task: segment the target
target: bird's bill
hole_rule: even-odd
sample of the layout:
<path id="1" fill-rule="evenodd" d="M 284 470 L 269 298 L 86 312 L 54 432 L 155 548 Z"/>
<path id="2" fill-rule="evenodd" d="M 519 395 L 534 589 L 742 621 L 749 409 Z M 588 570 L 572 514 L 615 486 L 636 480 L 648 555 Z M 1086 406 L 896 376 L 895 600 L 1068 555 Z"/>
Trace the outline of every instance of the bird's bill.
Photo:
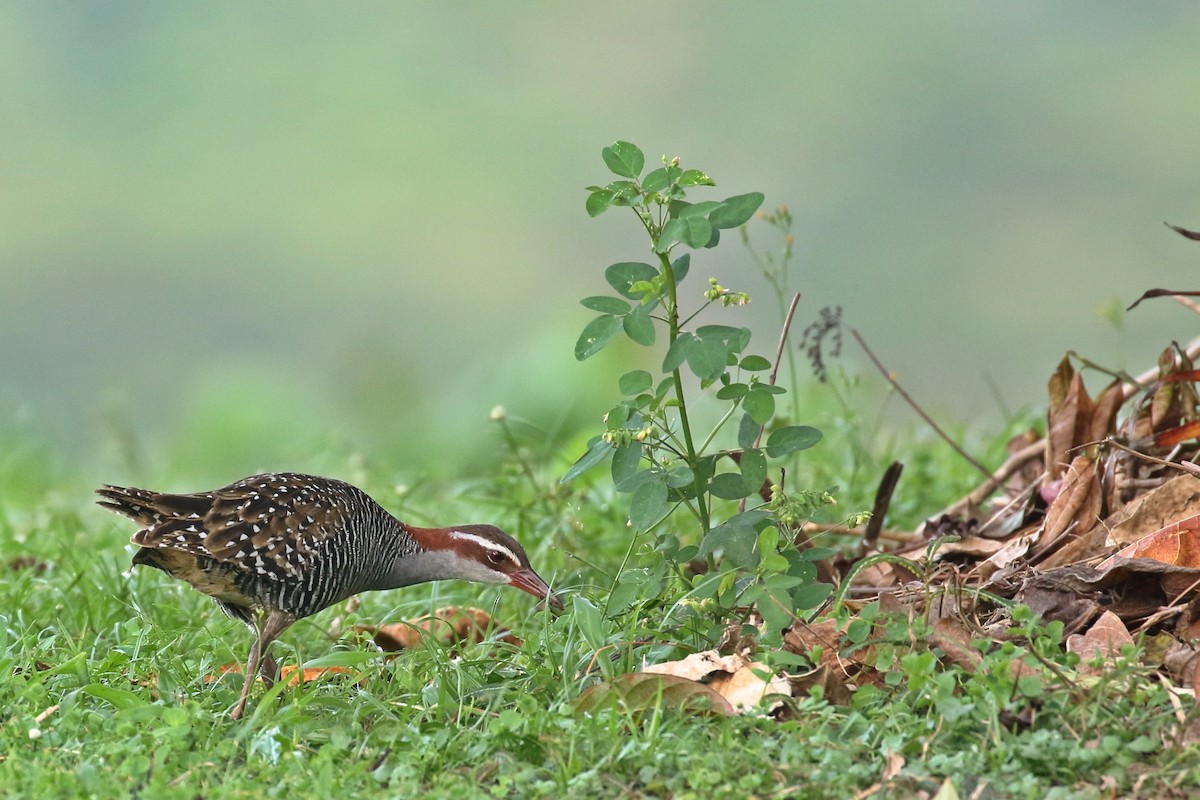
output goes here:
<path id="1" fill-rule="evenodd" d="M 563 603 L 550 589 L 543 579 L 530 568 L 525 568 L 509 575 L 509 585 L 524 591 L 546 601 L 551 607 L 557 610 L 563 609 Z"/>

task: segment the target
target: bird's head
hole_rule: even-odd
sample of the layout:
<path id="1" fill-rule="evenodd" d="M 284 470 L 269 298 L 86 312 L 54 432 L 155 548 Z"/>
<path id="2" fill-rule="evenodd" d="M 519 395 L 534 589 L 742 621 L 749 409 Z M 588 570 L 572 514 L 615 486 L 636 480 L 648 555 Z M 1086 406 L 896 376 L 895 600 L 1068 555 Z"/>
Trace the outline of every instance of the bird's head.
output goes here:
<path id="1" fill-rule="evenodd" d="M 408 584 L 427 580 L 460 579 L 481 583 L 506 584 L 522 590 L 548 603 L 553 608 L 562 610 L 563 604 L 546 583 L 532 568 L 525 550 L 515 539 L 495 526 L 483 524 L 471 524 L 442 528 L 425 529 L 409 527 L 405 528 L 423 549 L 423 553 L 402 560 L 417 568 L 419 561 L 425 569 L 425 574 L 417 574 Z"/>

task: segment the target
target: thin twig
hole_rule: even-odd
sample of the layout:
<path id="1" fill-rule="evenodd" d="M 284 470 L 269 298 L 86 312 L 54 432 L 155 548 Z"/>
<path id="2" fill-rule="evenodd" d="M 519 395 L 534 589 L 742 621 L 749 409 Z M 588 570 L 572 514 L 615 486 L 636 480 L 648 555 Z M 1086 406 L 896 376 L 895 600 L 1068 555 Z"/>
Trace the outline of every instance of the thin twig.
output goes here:
<path id="1" fill-rule="evenodd" d="M 915 401 L 899 384 L 894 375 L 879 360 L 867 345 L 865 341 L 856 329 L 850 328 L 851 333 L 872 362 L 897 392 L 924 421 L 965 460 L 987 478 L 991 477 L 990 471 L 971 456 L 948 435 L 940 427 Z"/>
<path id="2" fill-rule="evenodd" d="M 798 533 L 813 535 L 826 534 L 833 535 L 862 536 L 863 531 L 859 528 L 854 528 L 843 525 L 832 525 L 819 523 L 807 522 L 797 528 Z M 903 544 L 913 544 L 923 538 L 917 533 L 892 529 L 880 529 L 877 538 L 897 542 Z"/>
<path id="3" fill-rule="evenodd" d="M 1181 471 L 1194 477 L 1200 477 L 1200 466 L 1187 461 L 1174 462 L 1157 458 L 1131 448 L 1117 441 L 1112 436 L 1108 436 L 1104 439 L 1090 444 L 1105 444 L 1113 446 L 1143 460 Z"/>
<path id="4" fill-rule="evenodd" d="M 788 335 L 796 309 L 801 298 L 801 293 L 797 292 L 792 299 L 782 325 L 773 367 L 769 379 L 769 385 L 775 386 Z M 765 429 L 762 425 L 754 442 L 753 447 L 758 448 L 761 442 Z M 739 513 L 745 510 L 746 501 L 744 497 L 739 503 Z"/>
<path id="5" fill-rule="evenodd" d="M 933 517 L 949 516 L 954 517 L 961 509 L 977 506 L 1013 475 L 1031 461 L 1044 456 L 1047 440 L 1043 438 L 1023 448 L 1012 455 L 981 485 L 966 496 Z"/>
<path id="6" fill-rule="evenodd" d="M 769 378 L 769 384 L 773 386 L 776 384 L 777 374 L 781 364 L 782 356 L 790 328 L 796 309 L 801 298 L 801 293 L 797 292 L 792 299 L 784 319 L 777 348 L 774 366 Z"/>
<path id="7" fill-rule="evenodd" d="M 1190 310 L 1196 313 L 1200 313 L 1200 304 L 1183 296 L 1175 295 L 1173 298 L 1179 303 Z"/>
<path id="8" fill-rule="evenodd" d="M 783 354 L 793 317 L 802 294 L 797 291 L 791 302 L 783 323 L 779 339 L 773 368 L 769 377 L 769 385 L 775 385 Z M 753 447 L 758 449 L 765 429 L 761 425 Z"/>
<path id="9" fill-rule="evenodd" d="M 886 470 L 877 490 L 871 513 L 871 517 L 865 529 L 863 537 L 860 543 L 860 553 L 864 555 L 876 546 L 891 499 L 903 469 L 903 463 L 894 460 Z"/>

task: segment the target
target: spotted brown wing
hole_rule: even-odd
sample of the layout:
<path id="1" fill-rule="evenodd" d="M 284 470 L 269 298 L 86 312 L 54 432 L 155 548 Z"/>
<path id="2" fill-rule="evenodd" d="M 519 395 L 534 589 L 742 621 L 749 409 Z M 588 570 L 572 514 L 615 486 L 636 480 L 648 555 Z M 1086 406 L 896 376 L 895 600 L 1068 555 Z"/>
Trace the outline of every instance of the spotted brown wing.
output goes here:
<path id="1" fill-rule="evenodd" d="M 292 474 L 269 474 L 250 477 L 212 492 L 192 494 L 162 494 L 139 489 L 106 487 L 98 492 L 104 499 L 100 504 L 133 518 L 145 527 L 131 538 L 134 543 L 147 548 L 165 548 L 208 557 L 275 580 L 296 579 L 315 561 L 320 544 L 343 530 L 361 491 L 339 481 Z"/>

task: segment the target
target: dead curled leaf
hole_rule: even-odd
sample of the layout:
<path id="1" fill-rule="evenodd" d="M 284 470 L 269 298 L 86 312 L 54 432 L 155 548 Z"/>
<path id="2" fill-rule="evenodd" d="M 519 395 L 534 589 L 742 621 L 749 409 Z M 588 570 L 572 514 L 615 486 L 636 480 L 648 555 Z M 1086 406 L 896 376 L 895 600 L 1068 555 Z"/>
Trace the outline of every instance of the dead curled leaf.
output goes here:
<path id="1" fill-rule="evenodd" d="M 1133 559 L 1140 558 L 1151 559 L 1170 565 L 1188 568 L 1200 568 L 1200 515 L 1195 515 L 1171 524 L 1127 546 L 1100 564 L 1098 569 L 1106 569 L 1114 564 L 1118 558 Z"/>
<path id="2" fill-rule="evenodd" d="M 1134 644 L 1134 640 L 1125 625 L 1117 615 L 1110 611 L 1104 611 L 1085 634 L 1074 634 L 1066 638 L 1066 652 L 1079 654 L 1083 660 L 1081 666 L 1082 670 L 1097 673 L 1103 672 L 1103 666 L 1095 667 L 1090 663 L 1095 659 L 1099 659 L 1106 664 L 1111 662 L 1119 656 L 1123 647 Z"/>
<path id="3" fill-rule="evenodd" d="M 575 703 L 575 710 L 581 713 L 590 713 L 603 708 L 616 707 L 631 711 L 642 711 L 662 705 L 689 713 L 712 713 L 726 715 L 761 712 L 763 700 L 771 695 L 791 696 L 791 685 L 786 679 L 769 673 L 765 665 L 749 661 L 737 654 L 723 655 L 713 650 L 691 654 L 683 659 L 649 666 L 639 673 L 626 674 L 588 688 Z M 777 701 L 768 711 L 779 706 Z"/>
<path id="4" fill-rule="evenodd" d="M 1125 545 L 1137 542 L 1179 520 L 1192 515 L 1200 508 L 1200 478 L 1189 475 L 1178 475 L 1128 502 L 1119 512 L 1104 521 L 1109 530 L 1109 543 L 1115 545 Z"/>
<path id="5" fill-rule="evenodd" d="M 348 676 L 354 678 L 361 684 L 365 684 L 365 677 L 357 677 L 357 673 L 350 668 L 337 666 L 299 669 L 296 665 L 285 665 L 280 668 L 280 680 L 284 680 L 289 687 L 331 676 Z M 204 676 L 204 682 L 213 682 L 228 674 L 242 674 L 244 666 L 237 662 L 232 662 L 220 666 L 215 673 Z"/>
<path id="6" fill-rule="evenodd" d="M 286 665 L 280 668 L 280 679 L 286 681 L 289 688 L 300 684 L 332 676 L 346 676 L 355 677 L 356 673 L 351 668 L 335 666 L 320 668 L 306 668 L 302 670 L 294 665 Z M 358 677 L 357 682 L 365 685 L 365 677 Z"/>
<path id="7" fill-rule="evenodd" d="M 356 632 L 372 634 L 375 642 L 383 651 L 391 652 L 418 647 L 425 636 L 431 636 L 438 642 L 444 645 L 468 644 L 483 641 L 491 633 L 494 639 L 519 646 L 522 640 L 497 625 L 486 612 L 478 608 L 450 606 L 438 609 L 431 614 L 407 621 L 376 626 L 355 626 Z"/>
<path id="8" fill-rule="evenodd" d="M 574 703 L 576 713 L 589 714 L 611 708 L 639 712 L 661 706 L 684 712 L 699 714 L 711 713 L 726 716 L 735 714 L 733 706 L 715 690 L 697 681 L 670 675 L 647 673 L 632 673 L 622 675 L 588 688 Z"/>
<path id="9" fill-rule="evenodd" d="M 763 699 L 770 695 L 791 696 L 790 683 L 785 679 L 770 673 L 769 668 L 760 663 L 750 661 L 736 654 L 722 656 L 715 650 L 693 653 L 681 660 L 644 667 L 643 673 L 670 675 L 704 683 L 728 701 L 735 711 L 745 714 L 758 710 Z"/>
<path id="10" fill-rule="evenodd" d="M 1065 475 L 1065 482 L 1060 493 L 1054 499 L 1047 511 L 1044 527 L 1033 553 L 1040 553 L 1051 547 L 1057 539 L 1070 528 L 1077 534 L 1084 534 L 1099 522 L 1102 502 L 1097 472 L 1096 460 L 1086 456 L 1078 456 L 1070 464 Z"/>

